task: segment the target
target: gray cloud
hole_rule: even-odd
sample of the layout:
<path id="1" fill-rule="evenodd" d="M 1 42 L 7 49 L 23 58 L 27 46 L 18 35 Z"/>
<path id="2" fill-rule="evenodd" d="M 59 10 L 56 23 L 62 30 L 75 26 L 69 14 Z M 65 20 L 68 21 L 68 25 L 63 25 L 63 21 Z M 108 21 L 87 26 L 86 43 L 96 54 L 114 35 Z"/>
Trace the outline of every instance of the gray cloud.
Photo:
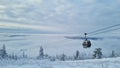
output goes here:
<path id="1" fill-rule="evenodd" d="M 66 30 L 60 31 L 57 32 L 60 33 L 81 33 L 89 31 L 94 29 L 103 27 L 103 25 L 106 26 L 116 24 L 120 22 L 119 18 L 120 16 L 119 11 L 120 13 L 119 6 L 119 0 L 112 0 L 108 1 L 100 0 L 102 1 L 96 0 L 61 0 L 51 0 L 53 1 L 45 0 L 24 0 L 26 1 L 20 0 L 10 0 L 12 1 L 6 0 L 1 0 L 0 5 L 0 19 L 9 22 L 14 21 L 14 23 L 24 24 L 33 25 L 46 25 L 52 27 L 56 26 L 57 27 L 60 29 L 64 28 Z M 6 3 L 10 2 L 9 3 L 9 4 Z"/>

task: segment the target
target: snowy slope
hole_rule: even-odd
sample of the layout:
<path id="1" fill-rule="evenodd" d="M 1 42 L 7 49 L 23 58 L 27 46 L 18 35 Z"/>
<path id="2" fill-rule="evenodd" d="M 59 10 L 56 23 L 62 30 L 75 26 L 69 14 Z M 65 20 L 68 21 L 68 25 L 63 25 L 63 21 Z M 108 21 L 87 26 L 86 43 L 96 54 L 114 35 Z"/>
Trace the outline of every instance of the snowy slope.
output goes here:
<path id="1" fill-rule="evenodd" d="M 12 61 L 13 62 L 6 60 L 8 61 L 4 61 L 0 62 L 0 66 L 1 64 L 0 68 L 120 68 L 120 58 L 107 58 L 109 59 L 105 58 L 103 59 L 99 59 L 91 60 L 87 60 L 73 61 L 57 61 L 53 62 L 46 60 L 41 61 L 35 60 L 26 60 L 22 61 L 24 60 Z M 3 62 L 5 63 L 2 63 Z"/>

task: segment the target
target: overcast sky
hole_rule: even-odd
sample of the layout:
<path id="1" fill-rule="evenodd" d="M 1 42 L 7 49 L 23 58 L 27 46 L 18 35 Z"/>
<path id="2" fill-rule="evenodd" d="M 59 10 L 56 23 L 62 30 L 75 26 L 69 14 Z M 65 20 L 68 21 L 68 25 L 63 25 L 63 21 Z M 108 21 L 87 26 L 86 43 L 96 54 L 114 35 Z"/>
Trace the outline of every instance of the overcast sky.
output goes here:
<path id="1" fill-rule="evenodd" d="M 120 20 L 120 8 L 119 10 L 120 4 L 120 0 L 81 0 L 0 0 L 0 32 L 21 33 L 30 33 L 51 34 L 51 33 L 64 34 L 68 33 L 71 34 L 77 34 L 85 32 L 93 31 L 93 30 L 105 27 L 116 24 L 119 24 Z"/>
<path id="2" fill-rule="evenodd" d="M 104 52 L 108 53 L 109 51 L 111 54 L 111 50 L 114 50 L 118 52 L 120 51 L 119 43 L 120 35 L 120 30 L 112 31 L 114 32 L 102 33 L 104 34 L 99 36 L 105 37 L 105 33 L 107 37 L 108 36 L 116 36 L 115 39 L 111 39 L 107 38 L 103 40 L 100 40 L 92 41 L 92 46 L 91 48 L 86 50 L 82 46 L 82 42 L 84 41 L 77 39 L 79 40 L 67 39 L 63 37 L 65 36 L 58 36 L 60 35 L 55 36 L 55 34 L 67 34 L 65 35 L 72 34 L 82 35 L 85 32 L 89 32 L 106 27 L 117 24 L 120 24 L 120 0 L 0 0 L 0 33 L 7 33 L 5 34 L 0 34 L 0 49 L 4 43 L 6 46 L 8 50 L 8 52 L 14 52 L 14 51 L 18 52 L 22 49 L 24 48 L 28 49 L 28 52 L 34 54 L 35 51 L 37 54 L 41 45 L 45 48 L 47 54 L 55 52 L 54 53 L 54 54 L 63 53 L 68 53 L 72 54 L 75 50 L 79 50 L 93 53 L 91 52 L 96 48 L 103 48 Z M 19 33 L 38 34 L 44 34 L 42 35 L 16 35 L 18 34 L 12 35 L 15 33 Z M 115 29 L 120 27 L 116 25 Z M 10 34 L 8 33 L 14 33 L 12 34 L 8 35 Z M 48 36 L 50 35 L 48 34 L 54 34 L 52 35 Z M 48 35 L 43 35 L 46 34 Z"/>

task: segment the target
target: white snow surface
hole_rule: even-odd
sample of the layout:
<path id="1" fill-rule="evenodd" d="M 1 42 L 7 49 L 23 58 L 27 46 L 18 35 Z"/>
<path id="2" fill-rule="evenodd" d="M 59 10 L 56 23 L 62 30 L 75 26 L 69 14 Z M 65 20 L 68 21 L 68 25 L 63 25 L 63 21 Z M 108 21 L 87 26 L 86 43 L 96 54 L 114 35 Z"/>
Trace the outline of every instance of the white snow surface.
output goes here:
<path id="1" fill-rule="evenodd" d="M 71 61 L 54 61 L 54 62 L 47 60 L 32 60 L 34 59 L 28 60 L 24 59 L 20 60 L 15 61 L 17 60 L 0 60 L 0 68 L 120 68 L 120 58 L 105 58 L 103 59 L 95 59 L 85 60 Z"/>

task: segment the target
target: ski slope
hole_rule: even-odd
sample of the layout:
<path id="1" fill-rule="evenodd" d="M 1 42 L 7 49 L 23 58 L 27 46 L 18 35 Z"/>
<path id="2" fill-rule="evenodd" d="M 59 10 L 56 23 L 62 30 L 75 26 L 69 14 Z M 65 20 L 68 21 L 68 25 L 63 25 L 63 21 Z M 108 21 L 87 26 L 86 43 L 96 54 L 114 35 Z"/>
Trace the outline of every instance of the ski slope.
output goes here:
<path id="1" fill-rule="evenodd" d="M 18 61 L 12 60 L 13 61 L 7 60 L 6 61 L 4 60 L 0 61 L 0 68 L 120 68 L 120 58 L 106 58 L 102 59 L 88 60 L 72 61 L 56 61 L 52 62 L 48 60 L 41 60 L 43 61 L 37 60 L 16 60 Z"/>

